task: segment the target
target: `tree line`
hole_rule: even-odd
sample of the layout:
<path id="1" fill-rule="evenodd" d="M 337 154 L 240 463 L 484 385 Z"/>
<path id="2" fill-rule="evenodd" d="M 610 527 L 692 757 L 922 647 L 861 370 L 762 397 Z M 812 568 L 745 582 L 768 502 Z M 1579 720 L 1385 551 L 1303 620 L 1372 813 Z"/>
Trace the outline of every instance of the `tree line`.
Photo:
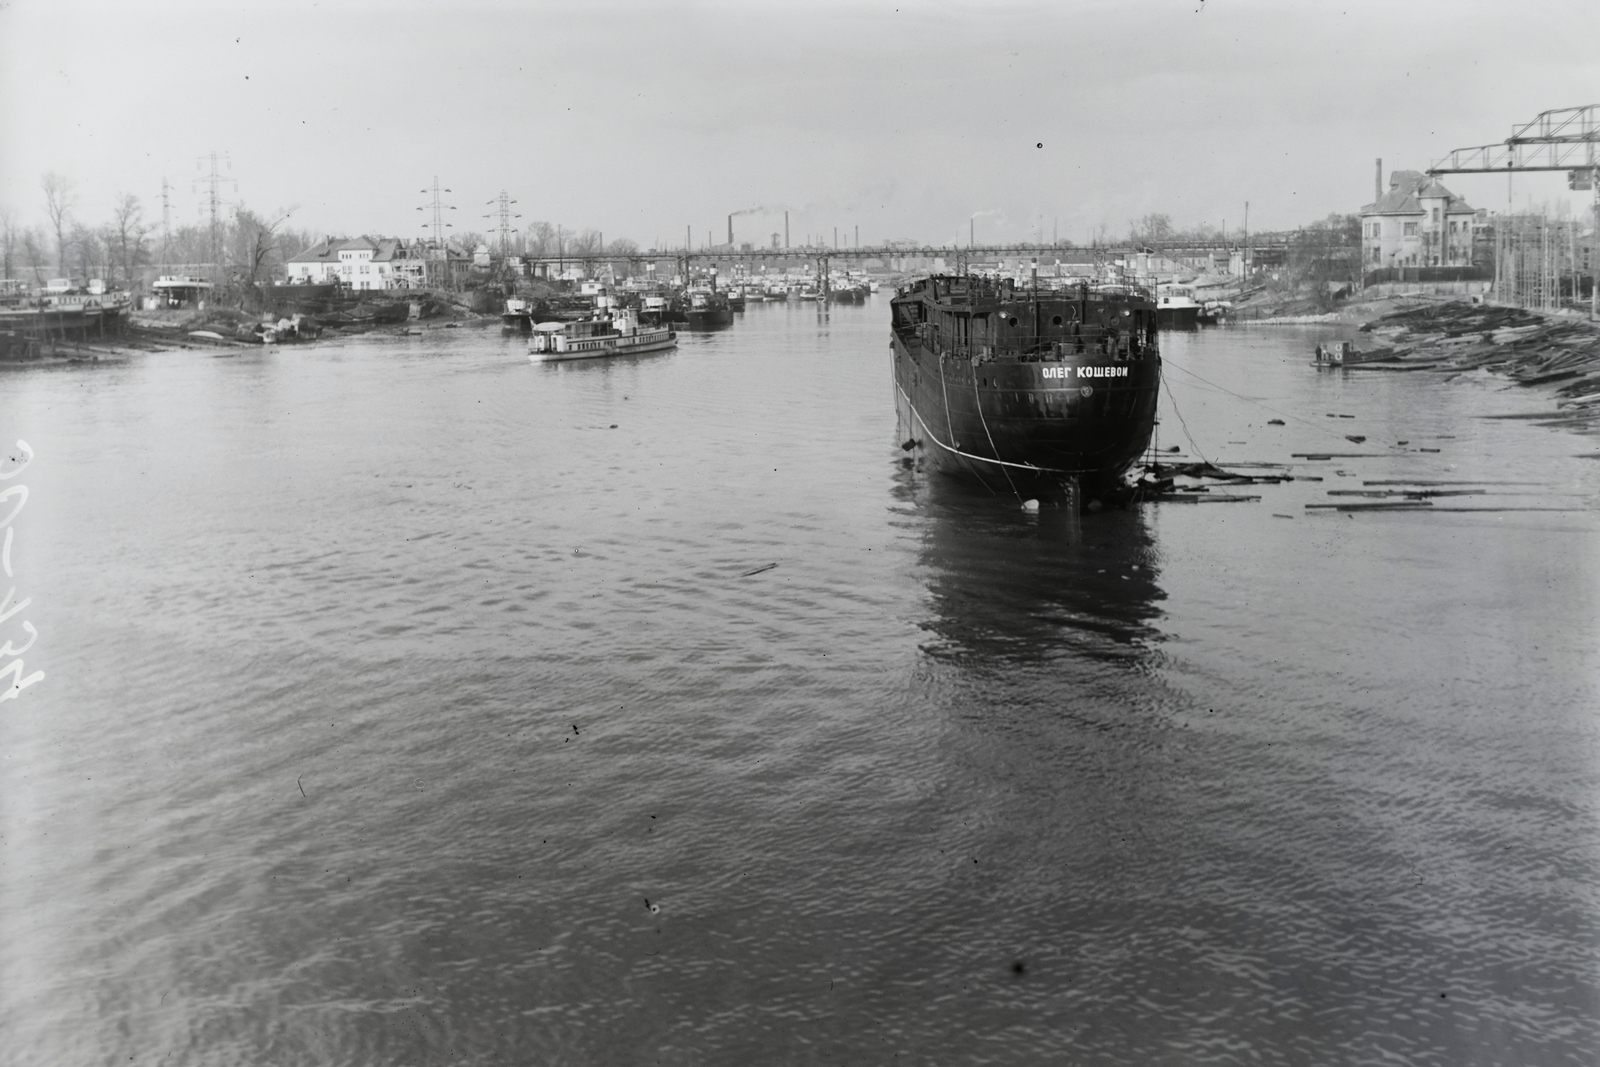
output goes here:
<path id="1" fill-rule="evenodd" d="M 83 281 L 98 278 L 113 286 L 133 287 L 141 283 L 148 271 L 168 268 L 224 275 L 215 281 L 237 280 L 248 283 L 264 280 L 281 261 L 285 247 L 295 252 L 318 239 L 314 234 L 289 227 L 290 209 L 264 215 L 244 205 L 233 205 L 212 224 L 207 220 L 166 228 L 148 216 L 139 196 L 121 191 L 115 196 L 110 217 L 98 222 L 80 216 L 74 182 L 53 172 L 43 175 L 40 185 L 45 224 L 25 225 L 8 209 L 0 208 L 0 276 L 13 279 L 29 278 L 40 286 L 55 276 Z"/>
<path id="2" fill-rule="evenodd" d="M 73 182 L 53 172 L 41 177 L 40 190 L 45 223 L 25 226 L 11 212 L 0 207 L 0 278 L 30 277 L 41 286 L 50 278 L 103 279 L 110 285 L 137 288 L 151 270 L 208 274 L 213 282 L 256 285 L 280 275 L 287 260 L 329 235 L 292 226 L 293 208 L 264 214 L 241 204 L 231 206 L 214 224 L 207 220 L 167 228 L 150 218 L 138 195 L 118 192 L 109 218 L 97 223 L 80 217 Z M 539 221 L 528 223 L 507 237 L 505 253 L 536 258 L 615 256 L 625 258 L 643 254 L 638 243 L 628 239 L 605 240 L 601 232 Z M 1129 221 L 1126 238 L 1118 240 L 1103 225 L 1095 236 L 1096 244 L 1121 243 L 1153 248 L 1217 242 L 1227 235 L 1205 223 L 1179 230 L 1165 213 L 1152 213 Z M 1316 248 L 1324 256 L 1333 248 L 1360 245 L 1359 217 L 1335 214 L 1294 231 L 1294 243 Z M 457 252 L 470 253 L 482 246 L 501 253 L 499 235 L 463 231 L 448 239 Z M 1242 227 L 1231 232 L 1242 239 Z"/>
<path id="3" fill-rule="evenodd" d="M 257 285 L 280 275 L 288 259 L 327 238 L 328 234 L 292 226 L 293 208 L 264 213 L 241 204 L 230 205 L 213 226 L 209 219 L 167 227 L 149 215 L 140 197 L 122 191 L 115 196 L 110 217 L 97 222 L 80 215 L 74 182 L 54 172 L 43 175 L 39 186 L 45 223 L 26 226 L 12 211 L 0 207 L 0 278 L 29 280 L 42 287 L 50 278 L 103 279 L 108 286 L 139 287 L 152 272 L 203 273 L 219 284 Z M 628 239 L 606 241 L 597 229 L 576 230 L 546 222 L 532 222 L 510 236 L 508 253 L 533 257 L 613 255 L 624 257 L 639 254 L 639 245 Z M 481 245 L 500 252 L 498 236 L 462 231 L 447 242 L 459 252 L 470 253 Z"/>
<path id="4" fill-rule="evenodd" d="M 1229 240 L 1242 244 L 1246 235 L 1241 224 L 1225 233 L 1220 228 L 1201 223 L 1187 229 L 1176 228 L 1169 214 L 1153 213 L 1129 221 L 1126 240 L 1128 244 L 1159 249 L 1168 246 L 1199 245 Z M 1358 245 L 1360 241 L 1360 218 L 1356 215 L 1333 213 L 1323 219 L 1298 228 L 1291 233 L 1299 236 L 1314 235 L 1314 239 L 1324 245 Z"/>

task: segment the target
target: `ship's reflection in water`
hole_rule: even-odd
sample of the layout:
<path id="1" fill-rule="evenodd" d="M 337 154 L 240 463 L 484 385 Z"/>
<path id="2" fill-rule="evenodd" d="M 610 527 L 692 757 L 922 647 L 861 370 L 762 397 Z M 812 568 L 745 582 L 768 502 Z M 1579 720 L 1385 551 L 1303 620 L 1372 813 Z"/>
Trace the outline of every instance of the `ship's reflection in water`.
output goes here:
<path id="1" fill-rule="evenodd" d="M 898 489 L 903 499 L 915 502 L 928 523 L 920 561 L 925 570 L 932 614 L 923 624 L 930 635 L 922 648 L 932 658 L 980 671 L 1046 662 L 1057 664 L 1080 657 L 1100 661 L 1143 663 L 1163 636 L 1157 625 L 1165 595 L 1159 584 L 1159 553 L 1141 511 L 1113 511 L 1082 516 L 1067 508 L 1049 508 L 1029 515 L 1014 502 L 953 479 L 906 472 Z"/>

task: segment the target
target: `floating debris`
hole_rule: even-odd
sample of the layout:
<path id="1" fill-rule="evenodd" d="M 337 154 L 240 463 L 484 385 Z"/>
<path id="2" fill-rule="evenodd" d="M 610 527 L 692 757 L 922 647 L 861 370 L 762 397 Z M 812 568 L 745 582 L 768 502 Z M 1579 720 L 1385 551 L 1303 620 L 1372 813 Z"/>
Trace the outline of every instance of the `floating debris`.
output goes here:
<path id="1" fill-rule="evenodd" d="M 1389 490 L 1365 489 L 1363 490 L 1327 490 L 1327 496 L 1353 496 L 1378 498 L 1395 497 L 1421 498 L 1428 497 L 1471 495 L 1487 495 L 1488 489 L 1461 489 L 1449 490 L 1443 489 Z"/>
<path id="2" fill-rule="evenodd" d="M 1383 458 L 1383 454 L 1379 453 L 1292 453 L 1290 457 L 1311 460 L 1329 460 L 1335 458 Z"/>
<path id="3" fill-rule="evenodd" d="M 1443 486 L 1505 486 L 1528 487 L 1552 487 L 1555 483 L 1547 483 L 1520 481 L 1488 480 L 1424 480 L 1402 479 L 1363 480 L 1364 486 L 1424 486 L 1428 487 Z"/>
<path id="4" fill-rule="evenodd" d="M 1517 384 L 1532 387 L 1561 385 L 1557 392 L 1571 417 L 1561 420 L 1566 429 L 1600 420 L 1600 387 L 1600 330 L 1585 320 L 1548 317 L 1518 308 L 1450 302 L 1393 313 L 1361 327 L 1401 351 L 1428 362 L 1428 368 L 1451 372 L 1485 370 L 1508 377 Z M 1534 413 L 1488 418 L 1546 418 L 1545 413 Z M 1417 362 L 1396 369 L 1422 369 Z"/>
<path id="5" fill-rule="evenodd" d="M 1176 492 L 1168 494 L 1155 495 L 1145 498 L 1151 501 L 1193 503 L 1231 503 L 1258 502 L 1263 498 L 1258 495 L 1210 494 Z"/>
<path id="6" fill-rule="evenodd" d="M 1308 510 L 1356 511 L 1411 510 L 1433 507 L 1432 502 L 1424 500 L 1405 500 L 1365 503 L 1308 503 L 1303 506 Z"/>

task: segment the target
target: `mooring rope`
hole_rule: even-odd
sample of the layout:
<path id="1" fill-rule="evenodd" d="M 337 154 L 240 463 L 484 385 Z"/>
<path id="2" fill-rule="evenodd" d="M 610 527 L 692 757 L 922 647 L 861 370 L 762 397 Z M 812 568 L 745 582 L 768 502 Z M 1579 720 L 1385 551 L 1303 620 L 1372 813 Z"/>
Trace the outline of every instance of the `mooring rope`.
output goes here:
<path id="1" fill-rule="evenodd" d="M 1327 436 L 1343 441 L 1345 437 L 1327 429 L 1324 425 L 1303 417 L 1274 408 L 1251 397 L 1245 396 L 1209 380 L 1178 364 L 1165 360 L 1162 365 L 1174 367 L 1210 387 L 1242 401 L 1252 404 L 1272 413 L 1308 426 Z M 1397 454 L 1396 446 L 1377 445 L 1375 446 Z M 1163 386 L 1168 384 L 1163 376 Z M 1168 387 L 1169 399 L 1171 396 L 1170 386 Z"/>
<path id="2" fill-rule="evenodd" d="M 978 391 L 978 377 L 974 371 L 973 379 L 975 403 L 982 424 L 991 447 L 991 451 L 998 460 L 999 451 L 992 438 L 982 409 L 981 396 Z M 1021 497 L 1007 469 L 1003 466 L 1002 469 L 1014 495 L 1021 502 Z"/>

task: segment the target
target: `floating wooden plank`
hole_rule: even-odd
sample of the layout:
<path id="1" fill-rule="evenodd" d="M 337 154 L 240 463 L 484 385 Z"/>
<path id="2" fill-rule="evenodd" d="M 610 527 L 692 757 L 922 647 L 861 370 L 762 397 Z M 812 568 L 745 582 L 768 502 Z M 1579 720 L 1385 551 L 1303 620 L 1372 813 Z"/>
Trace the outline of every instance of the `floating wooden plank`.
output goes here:
<path id="1" fill-rule="evenodd" d="M 1241 495 L 1202 493 L 1175 493 L 1148 496 L 1143 499 L 1152 502 L 1217 503 L 1259 502 L 1263 497 L 1257 495 Z"/>
<path id="2" fill-rule="evenodd" d="M 1432 501 L 1420 500 L 1422 501 L 1407 500 L 1388 502 L 1308 504 L 1303 506 L 1308 510 L 1361 511 L 1400 510 L 1413 510 L 1433 507 Z"/>
<path id="3" fill-rule="evenodd" d="M 1484 480 L 1431 480 L 1384 479 L 1380 480 L 1365 480 L 1361 483 L 1365 486 L 1480 486 L 1484 485 L 1530 487 L 1549 487 L 1555 484 L 1520 481 Z"/>
<path id="4" fill-rule="evenodd" d="M 1534 386 L 1578 377 L 1581 371 L 1569 370 L 1549 374 L 1545 374 L 1530 378 L 1516 380 L 1517 384 L 1524 386 Z"/>
<path id="5" fill-rule="evenodd" d="M 1327 496 L 1395 497 L 1428 497 L 1474 495 L 1486 495 L 1488 489 L 1415 489 L 1409 490 L 1401 489 L 1379 490 L 1327 490 Z"/>

